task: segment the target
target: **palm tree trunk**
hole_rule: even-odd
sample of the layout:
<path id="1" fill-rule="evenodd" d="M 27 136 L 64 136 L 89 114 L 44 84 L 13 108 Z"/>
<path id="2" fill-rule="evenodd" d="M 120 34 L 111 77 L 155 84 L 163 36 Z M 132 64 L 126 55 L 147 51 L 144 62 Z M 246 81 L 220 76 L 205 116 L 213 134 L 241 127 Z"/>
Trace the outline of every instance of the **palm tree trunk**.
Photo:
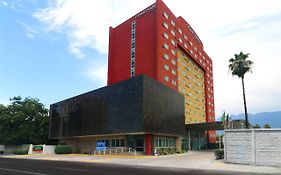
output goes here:
<path id="1" fill-rule="evenodd" d="M 247 130 L 249 128 L 248 123 L 249 125 L 248 117 L 247 108 L 246 101 L 245 92 L 244 81 L 244 77 L 242 77 L 242 81 L 243 95 L 244 106 L 245 112 L 245 125 Z"/>

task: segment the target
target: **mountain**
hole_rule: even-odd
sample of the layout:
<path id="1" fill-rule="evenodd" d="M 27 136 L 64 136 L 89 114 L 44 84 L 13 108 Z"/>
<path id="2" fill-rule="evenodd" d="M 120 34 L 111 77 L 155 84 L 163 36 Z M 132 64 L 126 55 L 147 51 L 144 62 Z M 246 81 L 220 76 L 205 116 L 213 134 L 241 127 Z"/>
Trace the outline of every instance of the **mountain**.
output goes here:
<path id="1" fill-rule="evenodd" d="M 270 128 L 281 128 L 281 111 L 277 111 L 273 112 L 265 112 L 253 114 L 248 114 L 250 123 L 254 125 L 257 124 L 263 127 L 264 124 L 268 124 L 272 127 Z M 244 114 L 240 114 L 238 115 L 231 115 L 231 118 L 234 119 L 245 119 L 245 118 Z"/>

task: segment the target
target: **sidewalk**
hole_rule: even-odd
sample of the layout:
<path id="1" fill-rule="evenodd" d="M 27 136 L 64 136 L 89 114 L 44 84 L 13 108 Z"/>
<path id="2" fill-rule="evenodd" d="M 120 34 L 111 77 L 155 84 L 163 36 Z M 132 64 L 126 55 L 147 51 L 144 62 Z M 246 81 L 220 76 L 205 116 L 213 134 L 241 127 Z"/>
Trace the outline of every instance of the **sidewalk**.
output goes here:
<path id="1" fill-rule="evenodd" d="M 50 160 L 63 161 L 72 161 L 94 163 L 102 163 L 117 164 L 135 166 L 139 167 L 142 166 L 165 167 L 166 168 L 186 168 L 191 169 L 214 170 L 232 171 L 243 172 L 270 173 L 281 174 L 281 167 L 254 166 L 252 165 L 228 164 L 224 163 L 223 160 L 215 160 L 214 153 L 211 151 L 192 151 L 186 154 L 176 155 L 162 156 L 158 157 L 150 156 L 128 156 L 104 155 L 92 156 L 86 155 L 23 155 L 25 156 L 19 155 L 2 156 L 5 157 L 15 158 L 32 159 Z"/>

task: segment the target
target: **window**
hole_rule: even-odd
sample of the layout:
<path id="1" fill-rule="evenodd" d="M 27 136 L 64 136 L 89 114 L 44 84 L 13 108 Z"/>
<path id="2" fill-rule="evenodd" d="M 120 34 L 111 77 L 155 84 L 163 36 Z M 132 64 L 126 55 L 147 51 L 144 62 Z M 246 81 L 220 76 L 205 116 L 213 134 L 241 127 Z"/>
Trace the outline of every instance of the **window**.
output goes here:
<path id="1" fill-rule="evenodd" d="M 188 69 L 186 70 L 191 71 L 191 68 L 189 67 L 186 68 Z"/>
<path id="2" fill-rule="evenodd" d="M 163 16 L 167 19 L 168 19 L 168 15 L 165 11 L 163 14 Z"/>
<path id="3" fill-rule="evenodd" d="M 182 39 L 180 38 L 179 37 L 179 42 L 182 43 Z"/>
<path id="4" fill-rule="evenodd" d="M 165 32 L 163 36 L 167 39 L 168 39 L 168 34 L 166 33 Z"/>
<path id="5" fill-rule="evenodd" d="M 182 30 L 180 29 L 178 29 L 178 31 L 181 35 L 182 34 Z"/>
<path id="6" fill-rule="evenodd" d="M 190 50 L 190 53 L 193 54 L 193 52 L 194 51 Z"/>
<path id="7" fill-rule="evenodd" d="M 168 60 L 169 58 L 168 54 L 164 54 L 164 58 Z"/>
<path id="8" fill-rule="evenodd" d="M 175 23 L 172 19 L 171 22 L 171 23 L 175 28 Z"/>
<path id="9" fill-rule="evenodd" d="M 176 85 L 176 81 L 174 80 L 172 80 L 172 83 L 175 87 Z"/>
<path id="10" fill-rule="evenodd" d="M 169 77 L 168 76 L 164 76 L 164 80 L 168 82 L 169 82 Z"/>
<path id="11" fill-rule="evenodd" d="M 164 48 L 169 49 L 169 47 L 165 42 L 164 47 Z"/>
<path id="12" fill-rule="evenodd" d="M 194 47 L 195 51 L 197 51 L 197 47 Z"/>
<path id="13" fill-rule="evenodd" d="M 193 44 L 190 40 L 189 44 L 192 46 Z"/>
<path id="14" fill-rule="evenodd" d="M 172 38 L 171 42 L 173 46 L 174 45 L 175 47 L 175 42 Z"/>
<path id="15" fill-rule="evenodd" d="M 184 80 L 181 81 L 183 82 L 181 83 L 186 84 L 186 81 Z"/>
<path id="16" fill-rule="evenodd" d="M 176 55 L 175 51 L 172 49 L 171 51 L 173 55 Z"/>
<path id="17" fill-rule="evenodd" d="M 181 72 L 183 73 L 181 74 L 186 75 L 186 72 L 184 71 Z"/>
<path id="18" fill-rule="evenodd" d="M 125 139 L 112 139 L 111 144 L 112 147 L 125 147 Z"/>
<path id="19" fill-rule="evenodd" d="M 176 62 L 173 58 L 172 60 L 172 64 L 175 65 L 176 65 Z"/>
<path id="20" fill-rule="evenodd" d="M 163 26 L 167 29 L 168 29 L 168 25 L 165 21 L 163 24 Z"/>
<path id="21" fill-rule="evenodd" d="M 186 62 L 184 60 L 182 63 L 183 66 L 186 66 Z"/>
<path id="22" fill-rule="evenodd" d="M 157 148 L 165 148 L 163 147 L 175 148 L 176 146 L 176 141 L 175 139 L 165 138 L 156 138 L 158 139 L 154 139 L 154 147 Z"/>
<path id="23" fill-rule="evenodd" d="M 187 45 L 188 44 L 184 43 L 184 46 L 187 50 Z"/>
<path id="24" fill-rule="evenodd" d="M 175 75 L 176 75 L 176 72 L 173 68 L 172 70 L 172 74 Z"/>
<path id="25" fill-rule="evenodd" d="M 182 88 L 182 92 L 185 93 L 186 92 L 185 88 Z"/>
<path id="26" fill-rule="evenodd" d="M 135 75 L 135 44 L 136 46 L 135 39 L 135 31 L 136 23 L 134 20 L 132 23 L 132 27 L 131 42 L 131 77 L 134 77 Z"/>
<path id="27" fill-rule="evenodd" d="M 172 30 L 171 29 L 171 33 L 174 37 L 175 36 L 175 32 Z"/>
<path id="28" fill-rule="evenodd" d="M 169 67 L 166 63 L 164 66 L 165 71 L 166 70 L 169 71 Z"/>
<path id="29" fill-rule="evenodd" d="M 184 39 L 187 40 L 187 36 L 185 35 L 184 34 Z"/>

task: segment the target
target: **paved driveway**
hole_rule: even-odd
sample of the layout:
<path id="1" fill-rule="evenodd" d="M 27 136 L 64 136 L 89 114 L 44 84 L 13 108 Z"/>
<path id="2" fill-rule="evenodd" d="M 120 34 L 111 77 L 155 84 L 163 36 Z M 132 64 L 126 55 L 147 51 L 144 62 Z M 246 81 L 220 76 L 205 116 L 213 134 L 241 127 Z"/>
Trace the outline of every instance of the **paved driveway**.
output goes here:
<path id="1" fill-rule="evenodd" d="M 144 166 L 162 167 L 177 168 L 199 169 L 204 170 L 216 170 L 229 171 L 246 172 L 269 173 L 274 173 L 281 174 L 281 167 L 277 167 L 255 166 L 249 165 L 227 164 L 222 161 L 224 160 L 215 160 L 213 151 L 191 151 L 186 154 L 155 157 L 153 156 L 112 156 L 110 155 L 106 156 L 100 155 L 102 156 L 75 155 L 37 155 L 15 156 L 13 155 L 8 157 L 31 159 L 55 160 L 68 161 L 91 162 L 95 162 L 113 164 L 128 165 L 137 167 Z"/>

